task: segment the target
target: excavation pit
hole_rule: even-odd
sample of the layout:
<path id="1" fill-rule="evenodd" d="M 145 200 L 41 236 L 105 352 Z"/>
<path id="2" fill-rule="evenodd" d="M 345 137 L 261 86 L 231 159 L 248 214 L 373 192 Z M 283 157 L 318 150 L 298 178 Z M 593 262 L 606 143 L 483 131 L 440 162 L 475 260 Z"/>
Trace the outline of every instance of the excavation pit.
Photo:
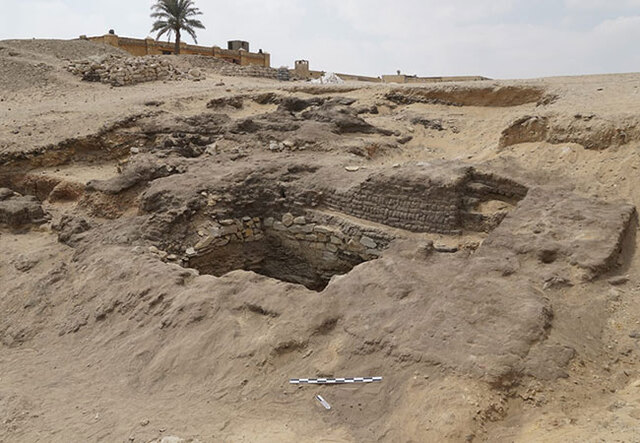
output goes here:
<path id="1" fill-rule="evenodd" d="M 198 269 L 201 273 L 213 275 L 220 277 L 233 271 L 241 269 L 286 282 L 303 285 L 311 290 L 319 292 L 324 290 L 333 276 L 346 274 L 365 260 L 359 257 L 336 254 L 316 254 L 317 250 L 309 251 L 299 250 L 283 245 L 280 239 L 269 236 L 261 240 L 248 243 L 231 243 L 212 252 L 191 260 L 189 266 Z"/>
<path id="2" fill-rule="evenodd" d="M 360 232 L 354 231 L 349 234 L 344 234 L 341 229 L 306 221 L 303 216 L 297 218 L 298 223 L 287 225 L 275 219 L 246 218 L 227 220 L 223 224 L 210 230 L 210 234 L 201 240 L 194 249 L 195 253 L 189 260 L 189 266 L 198 270 L 203 274 L 222 276 L 230 272 L 242 269 L 290 283 L 303 285 L 309 289 L 320 292 L 325 289 L 333 276 L 346 274 L 361 263 L 378 258 L 389 243 L 383 239 L 374 239 Z M 283 219 L 293 219 L 292 215 L 286 214 Z"/>

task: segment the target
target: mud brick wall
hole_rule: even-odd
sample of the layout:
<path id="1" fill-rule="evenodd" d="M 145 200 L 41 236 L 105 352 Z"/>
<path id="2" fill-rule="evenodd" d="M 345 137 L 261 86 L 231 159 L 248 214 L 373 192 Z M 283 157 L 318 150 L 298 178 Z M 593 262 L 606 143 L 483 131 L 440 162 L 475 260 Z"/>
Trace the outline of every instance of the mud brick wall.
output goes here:
<path id="1" fill-rule="evenodd" d="M 480 198 L 482 200 L 487 200 L 499 196 L 515 201 L 520 201 L 527 195 L 528 191 L 527 187 L 507 178 L 502 177 L 492 174 L 486 174 L 473 172 L 468 179 L 465 193 L 471 196 Z"/>
<path id="2" fill-rule="evenodd" d="M 344 191 L 326 191 L 323 204 L 329 209 L 362 219 L 414 232 L 424 232 L 458 236 L 464 228 L 474 231 L 490 231 L 499 225 L 507 213 L 487 214 L 474 214 L 472 208 L 481 202 L 491 200 L 501 200 L 516 203 L 526 196 L 528 189 L 512 180 L 490 174 L 484 174 L 471 171 L 452 181 L 439 182 L 426 180 L 420 181 L 412 181 L 400 179 L 369 180 L 354 188 Z"/>
<path id="3" fill-rule="evenodd" d="M 325 204 L 328 208 L 363 219 L 414 232 L 428 232 L 455 235 L 460 234 L 461 221 L 460 217 L 461 213 L 463 191 L 461 185 L 449 186 L 415 187 L 408 184 L 390 183 L 386 186 L 373 183 L 366 183 L 359 188 L 348 192 L 343 192 L 326 193 Z"/>

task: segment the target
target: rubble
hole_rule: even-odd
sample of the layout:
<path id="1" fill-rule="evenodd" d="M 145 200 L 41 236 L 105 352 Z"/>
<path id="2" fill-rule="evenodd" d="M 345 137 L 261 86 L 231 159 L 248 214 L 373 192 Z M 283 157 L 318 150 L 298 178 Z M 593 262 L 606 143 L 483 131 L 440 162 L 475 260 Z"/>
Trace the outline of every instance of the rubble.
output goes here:
<path id="1" fill-rule="evenodd" d="M 162 80 L 191 80 L 198 81 L 204 78 L 203 72 L 198 69 L 191 69 L 187 72 L 181 70 L 165 58 L 158 56 L 130 57 L 108 56 L 97 60 L 88 59 L 70 62 L 67 67 L 68 71 L 75 75 L 81 76 L 84 81 L 99 82 L 116 86 L 126 86 L 146 82 Z"/>

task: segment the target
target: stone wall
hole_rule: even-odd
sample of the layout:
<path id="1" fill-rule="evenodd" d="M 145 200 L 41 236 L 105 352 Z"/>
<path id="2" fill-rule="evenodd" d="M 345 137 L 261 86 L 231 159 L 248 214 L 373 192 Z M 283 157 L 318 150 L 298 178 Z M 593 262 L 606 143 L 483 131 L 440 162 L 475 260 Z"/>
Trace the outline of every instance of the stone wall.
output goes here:
<path id="1" fill-rule="evenodd" d="M 334 275 L 347 273 L 356 265 L 379 257 L 388 244 L 353 230 L 346 233 L 339 227 L 319 224 L 302 216 L 295 216 L 287 212 L 281 218 L 268 217 L 264 219 L 248 217 L 223 220 L 208 231 L 194 247 L 186 250 L 190 265 L 204 273 L 220 276 L 239 269 L 250 271 L 285 281 L 304 285 L 313 290 L 322 290 Z"/>
<path id="2" fill-rule="evenodd" d="M 247 217 L 222 220 L 209 230 L 195 246 L 187 251 L 187 255 L 193 256 L 202 255 L 235 242 L 247 243 L 261 241 L 268 237 L 276 238 L 293 249 L 304 251 L 319 259 L 335 260 L 338 256 L 352 258 L 358 260 L 369 260 L 379 257 L 382 250 L 388 246 L 388 240 L 375 240 L 360 232 L 354 231 L 345 234 L 340 227 L 319 224 L 302 216 L 295 217 L 288 212 L 279 219 L 268 217 L 264 219 L 257 217 Z"/>
<path id="3" fill-rule="evenodd" d="M 479 81 L 489 80 L 491 79 L 481 76 L 461 76 L 439 77 L 423 77 L 411 76 L 399 74 L 400 75 L 383 75 L 381 80 L 385 83 L 431 83 L 454 82 Z"/>
<path id="4" fill-rule="evenodd" d="M 182 80 L 186 79 L 199 80 L 204 79 L 204 74 L 199 69 L 192 69 L 187 72 L 182 71 L 165 58 L 151 56 L 147 57 L 132 58 L 110 57 L 99 61 L 86 60 L 70 62 L 66 70 L 75 75 L 82 76 L 83 80 L 103 83 L 115 86 L 125 86 L 139 83 L 162 80 Z"/>
<path id="5" fill-rule="evenodd" d="M 220 65 L 216 70 L 220 75 L 231 76 L 238 76 L 262 78 L 266 78 L 276 80 L 278 79 L 278 70 L 273 68 L 257 66 L 240 66 L 231 64 Z"/>
<path id="6" fill-rule="evenodd" d="M 198 55 L 218 58 L 236 64 L 243 66 L 255 66 L 270 67 L 270 54 L 266 53 L 254 53 L 242 50 L 231 50 L 223 49 L 217 46 L 209 47 L 194 45 L 190 45 L 183 41 L 180 46 L 181 55 Z M 169 55 L 174 53 L 175 49 L 174 43 L 159 41 L 152 38 L 143 39 L 139 39 L 120 37 L 113 34 L 108 34 L 103 36 L 91 37 L 87 39 L 95 42 L 107 44 L 124 50 L 135 56 L 156 55 Z"/>

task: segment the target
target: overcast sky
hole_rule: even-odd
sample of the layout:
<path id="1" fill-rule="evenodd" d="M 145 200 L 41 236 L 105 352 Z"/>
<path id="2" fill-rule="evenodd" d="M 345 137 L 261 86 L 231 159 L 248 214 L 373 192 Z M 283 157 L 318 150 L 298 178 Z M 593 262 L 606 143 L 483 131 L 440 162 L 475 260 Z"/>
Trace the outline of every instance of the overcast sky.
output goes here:
<path id="1" fill-rule="evenodd" d="M 229 39 L 249 40 L 253 51 L 261 48 L 271 53 L 273 66 L 292 66 L 295 59 L 310 59 L 312 69 L 373 75 L 392 73 L 399 69 L 408 74 L 429 75 L 483 75 L 495 78 L 527 78 L 540 76 L 640 71 L 640 0 L 277 0 L 195 0 L 207 29 L 198 32 L 199 44 L 224 46 Z M 77 38 L 80 34 L 101 35 L 113 27 L 118 35 L 145 38 L 152 24 L 149 14 L 152 0 L 0 0 L 0 39 L 19 38 Z"/>

